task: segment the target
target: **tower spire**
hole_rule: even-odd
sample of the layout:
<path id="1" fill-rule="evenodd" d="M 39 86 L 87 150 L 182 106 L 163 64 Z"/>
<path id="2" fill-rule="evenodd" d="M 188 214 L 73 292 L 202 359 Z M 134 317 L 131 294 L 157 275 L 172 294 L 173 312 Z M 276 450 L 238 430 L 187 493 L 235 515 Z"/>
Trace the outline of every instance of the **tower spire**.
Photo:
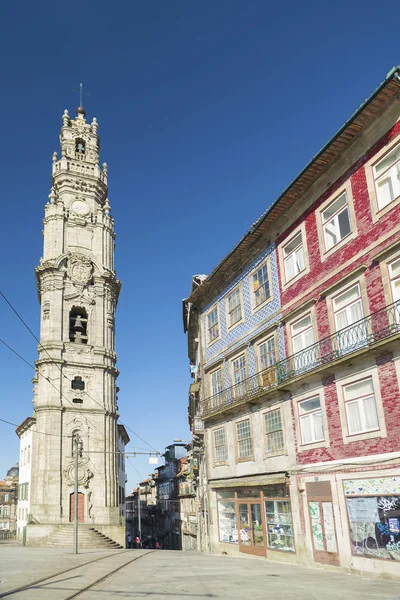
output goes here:
<path id="1" fill-rule="evenodd" d="M 83 107 L 83 95 L 91 95 L 88 93 L 83 91 L 83 85 L 81 82 L 79 85 L 79 90 L 73 90 L 73 92 L 78 93 L 79 93 L 79 105 L 77 109 L 77 114 L 83 114 L 85 117 L 86 112 Z"/>

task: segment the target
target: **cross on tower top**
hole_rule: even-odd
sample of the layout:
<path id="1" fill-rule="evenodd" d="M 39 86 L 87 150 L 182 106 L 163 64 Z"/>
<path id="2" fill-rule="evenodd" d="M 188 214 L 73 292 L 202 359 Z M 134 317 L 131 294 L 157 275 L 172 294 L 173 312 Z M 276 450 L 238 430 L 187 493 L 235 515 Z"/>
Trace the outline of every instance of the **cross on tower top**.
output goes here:
<path id="1" fill-rule="evenodd" d="M 73 92 L 78 93 L 79 93 L 80 97 L 80 102 L 79 106 L 83 108 L 83 98 L 82 100 L 83 95 L 90 95 L 89 93 L 85 92 L 83 92 L 83 85 L 81 82 L 79 85 L 79 90 L 73 90 Z"/>

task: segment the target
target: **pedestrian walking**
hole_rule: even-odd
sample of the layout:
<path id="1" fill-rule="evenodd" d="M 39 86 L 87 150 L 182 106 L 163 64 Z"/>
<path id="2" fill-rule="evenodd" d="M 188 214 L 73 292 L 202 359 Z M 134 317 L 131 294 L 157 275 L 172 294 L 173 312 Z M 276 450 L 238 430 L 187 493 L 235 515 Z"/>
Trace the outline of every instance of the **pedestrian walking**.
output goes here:
<path id="1" fill-rule="evenodd" d="M 141 546 L 141 542 L 139 536 L 137 536 L 135 540 L 136 548 L 140 548 Z"/>
<path id="2" fill-rule="evenodd" d="M 132 536 L 128 533 L 126 540 L 127 540 L 127 548 L 130 549 L 132 548 Z"/>

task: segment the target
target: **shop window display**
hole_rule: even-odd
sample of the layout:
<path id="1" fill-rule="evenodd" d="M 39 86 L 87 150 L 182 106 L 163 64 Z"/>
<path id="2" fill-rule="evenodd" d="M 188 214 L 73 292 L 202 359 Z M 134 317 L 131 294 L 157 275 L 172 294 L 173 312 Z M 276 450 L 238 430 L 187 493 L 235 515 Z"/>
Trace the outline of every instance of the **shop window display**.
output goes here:
<path id="1" fill-rule="evenodd" d="M 346 497 L 352 550 L 353 555 L 390 560 L 400 561 L 400 495 Z"/>
<path id="2" fill-rule="evenodd" d="M 264 496 L 269 499 L 264 500 L 267 535 L 267 547 L 271 549 L 287 552 L 295 552 L 291 506 L 288 489 L 285 485 L 275 485 L 269 486 L 263 490 Z"/>
<path id="3" fill-rule="evenodd" d="M 235 505 L 235 501 L 218 501 L 219 527 L 219 536 L 221 542 L 225 542 L 238 543 L 238 534 L 236 514 Z"/>

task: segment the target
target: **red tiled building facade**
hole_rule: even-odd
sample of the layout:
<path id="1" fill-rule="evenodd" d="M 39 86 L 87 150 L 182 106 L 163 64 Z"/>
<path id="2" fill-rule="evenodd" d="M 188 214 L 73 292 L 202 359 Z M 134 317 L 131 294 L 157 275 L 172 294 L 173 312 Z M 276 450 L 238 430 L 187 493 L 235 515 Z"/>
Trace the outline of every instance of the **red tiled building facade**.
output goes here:
<path id="1" fill-rule="evenodd" d="M 204 420 L 205 459 L 204 476 L 208 482 L 211 545 L 215 551 L 251 551 L 274 559 L 399 576 L 400 547 L 400 335 L 400 69 L 393 69 L 375 92 L 344 125 L 210 275 L 201 281 L 185 302 L 190 356 L 198 391 L 197 402 L 191 402 L 192 411 Z M 201 334 L 218 293 L 273 241 L 280 293 L 279 321 L 247 337 L 243 346 L 242 372 L 251 363 L 253 348 L 258 348 L 262 333 L 275 336 L 276 357 L 255 374 L 249 371 L 228 390 L 208 383 L 223 380 L 216 370 L 229 362 L 231 349 L 227 346 L 221 364 L 203 361 L 204 350 L 193 343 L 206 338 Z M 235 426 L 245 418 L 249 421 L 247 445 L 264 448 L 261 461 L 253 450 L 247 464 L 229 466 L 231 441 L 233 458 L 241 444 Z M 272 435 L 280 439 L 280 451 L 271 452 Z M 216 442 L 220 456 L 227 456 L 223 464 L 214 461 Z M 222 528 L 221 518 L 232 524 Z M 267 418 L 272 410 L 277 418 Z M 214 313 L 213 328 L 219 317 Z M 253 276 L 252 285 L 260 285 Z M 236 430 L 236 441 L 230 438 Z M 262 510 L 252 509 L 258 503 Z"/>

